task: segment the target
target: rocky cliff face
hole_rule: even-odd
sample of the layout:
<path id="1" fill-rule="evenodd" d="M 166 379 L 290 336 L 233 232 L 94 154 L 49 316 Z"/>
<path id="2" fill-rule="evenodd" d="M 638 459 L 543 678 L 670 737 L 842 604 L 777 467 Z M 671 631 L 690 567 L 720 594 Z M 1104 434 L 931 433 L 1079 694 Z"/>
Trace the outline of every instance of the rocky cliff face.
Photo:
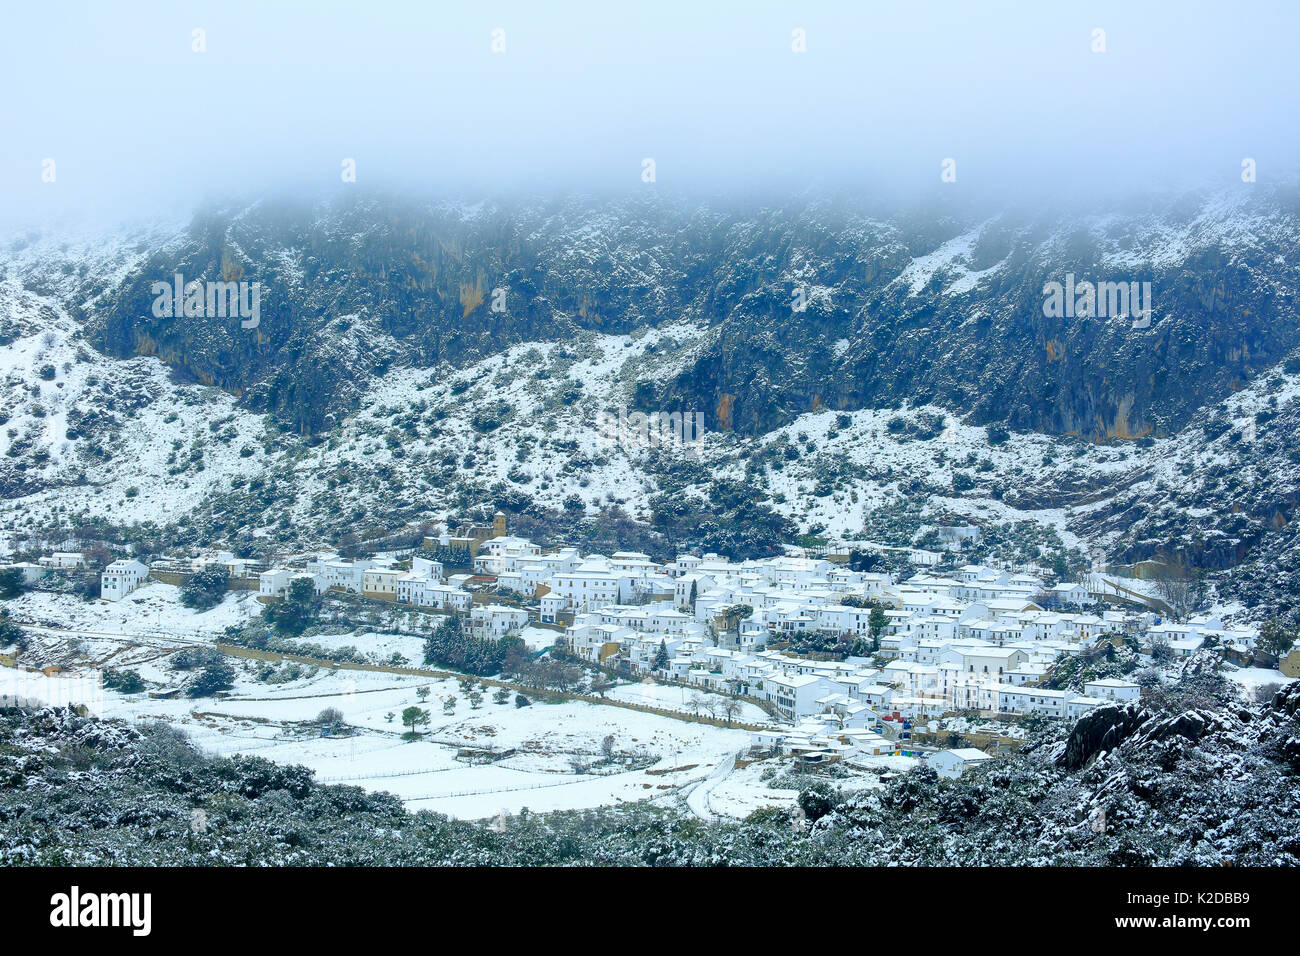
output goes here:
<path id="1" fill-rule="evenodd" d="M 1295 322 L 1300 229 L 1296 192 L 1260 190 L 1085 217 L 1008 209 L 995 216 L 921 209 L 886 216 L 823 201 L 782 208 L 697 208 L 660 201 L 566 201 L 467 206 L 374 200 L 209 210 L 182 224 L 80 237 L 32 234 L 0 240 L 0 342 L 6 346 L 0 407 L 0 530 L 14 540 L 58 540 L 82 524 L 180 526 L 187 540 L 329 542 L 348 529 L 378 535 L 482 504 L 574 533 L 582 516 L 629 535 L 659 534 L 643 548 L 703 547 L 743 556 L 768 552 L 802 531 L 925 546 L 933 525 L 970 521 L 1041 560 L 1088 549 L 1117 565 L 1149 559 L 1211 571 L 1225 594 L 1287 614 L 1299 579 L 1300 323 Z M 620 407 L 702 412 L 707 438 L 687 459 L 622 447 L 598 434 L 601 412 Z M 260 322 L 249 330 L 237 318 L 155 317 L 153 285 L 188 280 L 261 283 Z M 1044 314 L 1044 284 L 1074 280 L 1152 282 L 1151 321 Z"/>
<path id="2" fill-rule="evenodd" d="M 1240 196 L 1193 197 L 1147 209 L 1083 216 L 1010 209 L 992 217 L 918 210 L 881 219 L 822 201 L 784 208 L 701 208 L 661 201 L 514 203 L 470 207 L 370 200 L 316 206 L 261 203 L 247 209 L 205 211 L 170 241 L 152 248 L 86 312 L 95 345 L 116 356 L 156 355 L 192 381 L 218 385 L 301 431 L 321 431 L 354 405 L 363 384 L 393 367 L 474 361 L 516 342 L 569 338 L 577 331 L 623 332 L 686 318 L 710 329 L 695 357 L 667 381 L 644 381 L 638 396 L 651 403 L 704 410 L 710 429 L 760 434 L 818 407 L 842 409 L 934 402 L 980 422 L 1099 439 L 1171 434 L 1188 422 L 1198 408 L 1238 388 L 1300 344 L 1297 194 L 1261 191 Z M 151 313 L 151 284 L 178 274 L 188 279 L 258 281 L 263 286 L 262 321 L 254 332 L 207 318 L 157 319 Z M 1072 276 L 1081 282 L 1151 282 L 1150 326 L 1136 330 L 1128 319 L 1043 315 L 1044 284 Z"/>

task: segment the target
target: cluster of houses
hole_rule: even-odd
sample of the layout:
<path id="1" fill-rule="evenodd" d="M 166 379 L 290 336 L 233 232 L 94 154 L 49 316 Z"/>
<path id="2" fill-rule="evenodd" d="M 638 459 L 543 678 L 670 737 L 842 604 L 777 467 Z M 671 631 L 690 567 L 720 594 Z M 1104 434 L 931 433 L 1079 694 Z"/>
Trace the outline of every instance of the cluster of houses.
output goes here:
<path id="1" fill-rule="evenodd" d="M 465 614 L 472 634 L 492 640 L 517 635 L 532 623 L 561 632 L 556 645 L 583 660 L 629 677 L 656 676 L 759 703 L 782 723 L 754 733 L 752 750 L 789 757 L 806 769 L 902 753 L 924 757 L 941 776 L 955 777 L 991 758 L 976 747 L 937 750 L 909 745 L 910 730 L 955 714 L 978 712 L 981 717 L 1028 715 L 1070 719 L 1108 703 L 1139 698 L 1139 685 L 1122 679 L 1093 679 L 1079 693 L 1040 686 L 1051 667 L 1122 634 L 1185 657 L 1208 644 L 1249 661 L 1257 634 L 1207 615 L 1172 624 L 1145 610 L 1104 610 L 1084 583 L 1049 584 L 1038 572 L 967 565 L 942 574 L 928 561 L 912 561 L 916 571 L 904 580 L 801 551 L 762 560 L 732 561 L 715 554 L 683 555 L 663 564 L 638 551 L 583 555 L 575 548 L 545 550 L 526 538 L 507 534 L 503 514 L 491 522 L 425 540 L 425 546 L 465 550 L 469 572 L 448 574 L 442 562 L 421 556 L 355 558 L 316 553 L 274 568 L 222 551 L 146 565 L 130 557 L 113 560 L 101 573 L 101 597 L 119 601 L 150 578 L 175 583 L 207 568 L 223 567 L 233 585 L 256 591 L 263 600 L 283 598 L 298 580 L 307 579 L 315 592 L 344 591 L 377 601 Z M 13 564 L 31 584 L 50 571 L 85 569 L 81 553 L 57 552 L 38 561 Z M 806 652 L 835 644 L 837 654 Z M 959 547 L 970 535 L 953 534 Z"/>
<path id="2" fill-rule="evenodd" d="M 611 558 L 589 557 L 582 563 L 599 598 L 584 603 L 566 593 L 567 605 L 578 613 L 564 635 L 567 648 L 579 658 L 632 675 L 657 673 L 700 688 L 749 697 L 768 704 L 773 713 L 792 722 L 833 714 L 839 729 L 878 726 L 883 720 L 925 720 L 956 711 L 973 710 L 1005 715 L 1036 714 L 1071 719 L 1107 701 L 1138 696 L 1137 684 L 1094 682 L 1080 694 L 1037 686 L 1050 667 L 1065 655 L 1076 654 L 1115 634 L 1144 631 L 1182 651 L 1222 624 L 1211 620 L 1172 626 L 1157 624 L 1155 615 L 1116 611 L 1066 613 L 1059 605 L 1083 605 L 1092 599 L 1079 583 L 1049 587 L 1037 575 L 969 565 L 946 577 L 923 571 L 900 583 L 887 574 L 856 571 L 826 560 L 792 556 L 733 563 L 715 555 L 679 557 L 658 572 L 672 581 L 673 599 L 632 604 L 613 586 L 632 570 L 625 562 L 645 557 L 623 554 Z M 817 636 L 867 640 L 872 653 L 839 660 L 818 660 L 784 651 L 785 642 Z M 657 577 L 652 567 L 634 568 L 645 582 Z M 870 600 L 883 609 L 873 617 Z"/>
<path id="3" fill-rule="evenodd" d="M 120 600 L 149 578 L 149 568 L 140 562 L 129 558 L 122 558 L 110 562 L 101 573 L 101 598 L 112 601 Z M 0 569 L 16 569 L 21 573 L 24 584 L 35 584 L 47 573 L 53 571 L 83 571 L 87 569 L 87 560 L 81 552 L 57 552 L 40 557 L 37 562 L 16 562 L 0 564 Z"/>
<path id="4" fill-rule="evenodd" d="M 464 612 L 470 609 L 473 595 L 464 587 L 474 575 L 468 574 L 446 575 L 442 562 L 417 556 L 404 563 L 392 558 L 347 559 L 333 554 L 313 556 L 297 567 L 273 567 L 259 573 L 259 593 L 266 598 L 284 597 L 296 579 L 309 579 L 317 593 L 335 590 L 350 592 L 373 599 L 425 608 Z"/>
<path id="5" fill-rule="evenodd" d="M 974 747 L 935 749 L 910 744 L 911 729 L 923 721 L 931 732 L 939 730 L 940 722 L 905 703 L 902 710 L 894 708 L 888 683 L 874 686 L 868 696 L 876 702 L 874 706 L 848 694 L 832 695 L 814 702 L 821 710 L 798 717 L 790 726 L 757 731 L 752 735 L 750 755 L 762 753 L 792 758 L 802 769 L 811 770 L 834 764 L 866 769 L 866 758 L 895 755 L 923 756 L 941 777 L 957 777 L 994 756 Z M 1070 712 L 1077 715 L 1104 703 L 1137 700 L 1141 687 L 1126 680 L 1108 678 L 1085 682 L 1083 694 L 1069 697 L 1061 692 L 1028 692 L 1029 699 L 1069 700 L 1074 705 Z M 1008 708 L 1003 713 L 1023 712 Z M 1024 703 L 1015 700 L 1013 707 Z"/>
<path id="6" fill-rule="evenodd" d="M 24 584 L 34 584 L 49 571 L 68 570 L 78 570 L 86 568 L 86 561 L 83 553 L 55 551 L 50 555 L 40 557 L 37 562 L 12 562 L 0 564 L 0 569 L 9 570 L 16 570 L 21 574 Z"/>
<path id="7" fill-rule="evenodd" d="M 291 565 L 268 567 L 223 550 L 145 565 L 131 558 L 115 559 L 101 574 L 101 596 L 119 601 L 151 577 L 167 581 L 214 566 L 267 600 L 283 597 L 296 579 L 308 578 L 317 593 L 338 589 L 381 601 L 467 614 L 474 634 L 495 639 L 518 633 L 532 621 L 564 631 L 562 647 L 582 659 L 631 676 L 656 674 L 691 685 L 758 700 L 790 722 L 833 713 L 841 723 L 862 707 L 872 725 L 885 717 L 913 720 L 961 710 L 1074 717 L 1114 696 L 1110 693 L 1073 694 L 1037 686 L 1054 662 L 1119 633 L 1138 634 L 1178 655 L 1190 655 L 1212 637 L 1219 646 L 1249 649 L 1255 634 L 1204 616 L 1181 624 L 1161 622 L 1152 613 L 1084 610 L 1095 601 L 1083 583 L 1049 584 L 1036 572 L 967 565 L 942 575 L 925 565 L 905 581 L 799 552 L 762 560 L 730 561 L 715 554 L 683 555 L 662 564 L 637 551 L 582 555 L 573 547 L 546 551 L 526 538 L 506 533 L 505 516 L 498 513 L 491 523 L 425 540 L 425 546 L 466 549 L 473 572 L 447 575 L 441 562 L 427 558 L 306 556 Z M 793 655 L 787 647 L 827 638 L 843 641 L 861 652 L 840 661 Z M 25 578 L 86 564 L 80 553 L 58 552 L 22 569 Z M 513 598 L 496 604 L 475 601 L 475 585 Z"/>

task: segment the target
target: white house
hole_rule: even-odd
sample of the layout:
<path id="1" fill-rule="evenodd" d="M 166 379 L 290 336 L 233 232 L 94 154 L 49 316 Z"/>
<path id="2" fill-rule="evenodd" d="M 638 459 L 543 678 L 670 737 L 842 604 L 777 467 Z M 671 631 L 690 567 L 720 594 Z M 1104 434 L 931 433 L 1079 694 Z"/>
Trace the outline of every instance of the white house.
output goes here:
<path id="1" fill-rule="evenodd" d="M 482 548 L 474 560 L 474 568 L 476 572 L 489 575 L 497 575 L 517 570 L 520 559 L 539 556 L 541 547 L 524 538 L 503 535 L 492 538 L 483 543 Z"/>
<path id="2" fill-rule="evenodd" d="M 1062 583 L 1054 586 L 1048 591 L 1054 603 L 1085 604 L 1089 602 L 1089 595 L 1085 586 L 1080 583 Z"/>
<path id="3" fill-rule="evenodd" d="M 1067 699 L 1071 696 L 1067 692 L 1029 686 L 1017 687 L 1006 685 L 997 685 L 995 689 L 996 693 L 996 708 L 999 712 L 1009 714 L 1020 714 L 1039 713 L 1046 716 L 1059 717 L 1067 716 Z"/>
<path id="4" fill-rule="evenodd" d="M 1093 680 L 1083 684 L 1084 694 L 1090 697 L 1103 699 L 1107 701 L 1120 701 L 1135 700 L 1140 697 L 1141 688 L 1138 684 L 1128 681 L 1112 678 Z"/>
<path id="5" fill-rule="evenodd" d="M 191 568 L 195 573 L 213 567 L 220 567 L 225 569 L 230 577 L 243 577 L 249 575 L 251 566 L 257 563 L 249 559 L 238 558 L 231 551 L 216 551 L 203 554 L 191 561 Z"/>
<path id="6" fill-rule="evenodd" d="M 1174 656 L 1179 657 L 1190 657 L 1204 644 L 1204 635 L 1195 635 L 1189 638 L 1174 640 L 1169 642 L 1170 649 Z"/>
<path id="7" fill-rule="evenodd" d="M 429 606 L 430 602 L 427 595 L 426 590 L 431 583 L 429 577 L 413 570 L 399 574 L 395 581 L 395 597 L 397 602 L 421 606 Z"/>
<path id="8" fill-rule="evenodd" d="M 262 572 L 259 576 L 259 594 L 268 597 L 277 597 L 286 593 L 294 576 L 294 572 L 288 569 L 275 568 Z"/>
<path id="9" fill-rule="evenodd" d="M 133 559 L 118 559 L 107 566 L 101 576 L 101 599 L 119 601 L 141 585 L 149 577 L 149 569 L 142 563 Z"/>
<path id="10" fill-rule="evenodd" d="M 528 616 L 526 610 L 500 605 L 475 605 L 470 609 L 471 627 L 477 637 L 499 639 L 518 632 L 527 625 Z"/>
<path id="11" fill-rule="evenodd" d="M 969 673 L 986 674 L 999 681 L 1003 675 L 1010 671 L 1016 670 L 1028 660 L 1028 655 L 1023 649 L 975 644 L 964 646 L 954 646 L 939 655 L 939 662 L 956 666 Z"/>
<path id="12" fill-rule="evenodd" d="M 629 572 L 612 570 L 603 559 L 590 558 L 575 570 L 556 573 L 550 580 L 551 596 L 563 599 L 562 610 L 584 611 L 622 602 L 631 597 L 635 576 Z"/>
<path id="13" fill-rule="evenodd" d="M 716 586 L 717 582 L 712 576 L 693 571 L 678 576 L 674 583 L 674 595 L 676 604 L 679 608 L 686 609 L 691 606 L 691 597 L 693 591 L 698 598 L 708 590 Z"/>
<path id="14" fill-rule="evenodd" d="M 566 634 L 572 652 L 580 658 L 596 663 L 600 663 L 617 653 L 625 643 L 629 643 L 635 635 L 630 629 L 619 625 L 584 621 L 584 623 L 568 628 Z"/>
<path id="15" fill-rule="evenodd" d="M 472 593 L 449 585 L 427 584 L 423 587 L 424 600 L 428 602 L 426 606 L 435 607 L 463 612 L 470 609 L 472 602 Z"/>
<path id="16" fill-rule="evenodd" d="M 330 559 L 319 563 L 319 575 L 318 582 L 323 590 L 336 587 L 361 594 L 364 574 L 374 563 L 363 560 L 352 561 L 344 559 Z"/>
<path id="17" fill-rule="evenodd" d="M 444 567 L 441 562 L 416 556 L 412 560 L 411 573 L 416 576 L 425 578 L 435 582 L 441 582 L 444 572 Z"/>
<path id="18" fill-rule="evenodd" d="M 21 573 L 22 579 L 24 584 L 31 584 L 37 582 L 47 569 L 36 563 L 28 562 L 17 562 L 0 565 L 0 568 L 7 570 L 17 570 Z"/>
<path id="19" fill-rule="evenodd" d="M 397 583 L 399 578 L 406 573 L 396 568 L 373 567 L 364 571 L 362 575 L 362 592 L 365 597 L 387 601 L 397 601 Z"/>
<path id="20" fill-rule="evenodd" d="M 1089 711 L 1109 703 L 1105 699 L 1089 696 L 1072 696 L 1066 700 L 1066 717 L 1073 719 L 1080 717 Z"/>
<path id="21" fill-rule="evenodd" d="M 835 692 L 839 689 L 832 680 L 811 674 L 795 675 L 778 674 L 767 677 L 764 681 L 764 692 L 768 698 L 786 718 L 795 720 L 801 717 L 820 712 L 821 708 L 817 700 Z"/>
<path id="22" fill-rule="evenodd" d="M 40 566 L 45 569 L 66 570 L 78 569 L 84 567 L 86 562 L 83 555 L 78 552 L 55 552 L 50 556 L 46 556 L 39 559 Z"/>
<path id="23" fill-rule="evenodd" d="M 567 598 L 552 593 L 540 597 L 540 605 L 539 620 L 544 623 L 555 623 L 559 614 L 565 610 L 567 605 Z"/>
<path id="24" fill-rule="evenodd" d="M 992 759 L 991 755 L 974 748 L 959 748 L 935 752 L 926 757 L 926 761 L 941 777 L 957 778 L 973 767 L 978 766 Z"/>

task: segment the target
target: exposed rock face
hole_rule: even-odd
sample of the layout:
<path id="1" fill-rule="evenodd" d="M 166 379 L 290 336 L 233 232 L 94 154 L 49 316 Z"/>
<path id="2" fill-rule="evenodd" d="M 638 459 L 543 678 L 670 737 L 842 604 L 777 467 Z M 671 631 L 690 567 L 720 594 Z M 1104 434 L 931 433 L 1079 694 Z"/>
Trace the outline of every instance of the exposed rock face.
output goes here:
<path id="1" fill-rule="evenodd" d="M 1295 771 L 1300 772 L 1300 682 L 1293 682 L 1285 687 L 1276 694 L 1271 702 L 1272 722 L 1276 729 L 1277 746 L 1281 757 L 1288 762 Z"/>
<path id="2" fill-rule="evenodd" d="M 1100 753 L 1114 750 L 1144 725 L 1152 720 L 1152 714 L 1137 701 L 1100 707 L 1081 717 L 1067 740 L 1063 751 L 1056 760 L 1057 765 L 1068 770 L 1079 770 Z"/>
<path id="3" fill-rule="evenodd" d="M 206 212 L 179 226 L 65 242 L 63 235 L 12 239 L 0 246 L 0 342 L 32 356 L 0 401 L 2 499 L 88 484 L 139 457 L 131 438 L 182 416 L 166 436 L 173 448 L 155 470 L 192 483 L 194 504 L 219 485 L 222 448 L 245 455 L 222 469 L 260 476 L 257 495 L 294 503 L 320 495 L 291 464 L 299 436 L 311 447 L 368 438 L 357 413 L 384 408 L 383 439 L 395 456 L 418 438 L 435 458 L 368 456 L 326 476 L 327 491 L 348 490 L 351 521 L 371 507 L 356 489 L 371 489 L 397 522 L 428 515 L 391 512 L 391 502 L 421 500 L 402 487 L 431 478 L 439 490 L 483 500 L 479 470 L 445 420 L 467 412 L 474 435 L 498 445 L 510 412 L 553 428 L 552 410 L 582 403 L 699 412 L 708 433 L 732 432 L 737 440 L 698 471 L 701 487 L 734 454 L 761 523 L 776 506 L 811 528 L 817 503 L 788 483 L 777 493 L 776 468 L 803 469 L 814 500 L 842 491 L 866 501 L 903 496 L 922 505 L 953 494 L 1023 511 L 1066 510 L 1066 529 L 1117 565 L 1149 561 L 1215 573 L 1221 596 L 1288 615 L 1300 578 L 1300 360 L 1295 359 L 1300 226 L 1296 190 L 1260 190 L 1232 200 L 1200 197 L 1102 216 L 1008 209 L 995 218 L 973 212 L 914 210 L 885 214 L 815 202 L 781 208 L 704 208 L 658 200 L 523 202 L 472 207 L 370 199 L 323 205 L 273 204 Z M 913 431 L 928 400 L 955 425 L 995 425 L 963 463 L 876 465 L 878 424 L 862 425 L 845 443 L 762 449 L 776 426 L 812 411 L 909 408 L 899 435 L 944 455 L 942 414 L 935 428 Z M 1044 315 L 1044 285 L 1073 275 L 1077 281 L 1152 281 L 1151 323 Z M 234 319 L 154 317 L 154 283 L 185 280 L 259 282 L 264 290 L 256 330 Z M 1112 438 L 1103 468 L 1069 437 L 985 468 L 999 424 L 1088 439 Z M 214 529 L 259 525 L 238 485 L 212 503 Z M 602 354 L 602 391 L 571 367 L 601 334 L 630 361 Z M 195 430 L 184 414 L 200 399 L 229 426 Z M 82 366 L 73 383 L 48 379 L 52 359 Z M 521 414 L 522 385 L 554 394 Z M 753 522 L 731 505 L 719 531 Z M 628 501 L 628 511 L 644 522 L 650 503 Z M 737 497 L 700 487 L 703 500 Z"/>
<path id="4" fill-rule="evenodd" d="M 95 344 L 117 356 L 156 354 L 186 377 L 237 392 L 251 408 L 272 411 L 301 430 L 320 430 L 357 398 L 357 384 L 398 364 L 423 366 L 474 359 L 516 342 L 570 336 L 576 329 L 622 332 L 685 318 L 712 327 L 708 340 L 670 382 L 644 382 L 647 400 L 704 411 L 709 429 L 761 433 L 815 407 L 849 408 L 931 400 L 982 421 L 1098 439 L 1168 434 L 1186 423 L 1198 407 L 1237 388 L 1300 344 L 1296 196 L 1262 193 L 1252 202 L 1194 201 L 1105 217 L 1009 211 L 995 218 L 914 212 L 882 219 L 817 203 L 792 208 L 707 210 L 655 201 L 523 203 L 472 208 L 372 201 L 330 207 L 274 205 L 200 215 L 173 241 L 154 245 L 90 313 Z M 151 284 L 178 273 L 187 279 L 260 281 L 264 289 L 261 325 L 253 332 L 209 318 L 157 319 L 151 313 Z M 1044 285 L 1068 278 L 1093 282 L 1152 282 L 1151 326 L 1134 330 L 1131 319 L 1044 316 Z"/>

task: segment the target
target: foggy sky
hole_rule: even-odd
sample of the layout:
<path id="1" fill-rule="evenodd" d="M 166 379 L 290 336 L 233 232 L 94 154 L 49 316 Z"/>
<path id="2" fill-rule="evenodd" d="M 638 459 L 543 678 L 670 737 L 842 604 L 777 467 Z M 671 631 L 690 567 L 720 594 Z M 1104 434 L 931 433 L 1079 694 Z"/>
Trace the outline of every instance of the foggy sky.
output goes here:
<path id="1" fill-rule="evenodd" d="M 1298 155 L 1300 4 L 1284 2 L 950 2 L 855 0 L 849 2 L 441 3 L 126 2 L 9 6 L 0 38 L 0 225 L 77 213 L 131 217 L 192 206 L 224 195 L 325 194 L 360 187 L 468 197 L 516 192 L 661 190 L 710 196 L 751 189 L 780 198 L 811 188 L 927 196 L 945 189 L 969 196 L 1084 195 L 1239 182 L 1243 157 L 1256 159 L 1260 183 L 1294 179 Z M 356 161 L 357 184 L 340 183 L 342 159 Z M 957 183 L 939 180 L 944 158 L 956 160 Z M 656 184 L 640 180 L 645 157 L 656 160 Z M 807 53 L 792 52 L 793 29 L 805 29 Z M 491 52 L 493 29 L 505 30 L 506 52 Z M 42 161 L 55 160 L 56 182 L 41 182 Z M 1094 28 L 1105 30 L 1106 53 L 1092 53 Z M 192 51 L 194 28 L 205 30 L 206 53 Z"/>

